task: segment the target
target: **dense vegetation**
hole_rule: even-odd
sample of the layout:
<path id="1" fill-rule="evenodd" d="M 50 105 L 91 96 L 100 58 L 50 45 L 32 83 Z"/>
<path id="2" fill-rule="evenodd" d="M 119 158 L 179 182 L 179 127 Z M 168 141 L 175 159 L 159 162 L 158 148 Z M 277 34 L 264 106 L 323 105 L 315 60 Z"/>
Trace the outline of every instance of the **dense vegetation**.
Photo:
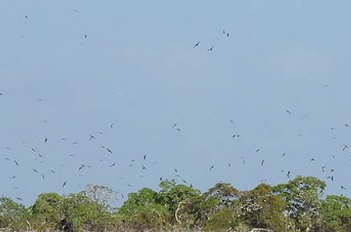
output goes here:
<path id="1" fill-rule="evenodd" d="M 207 191 L 203 193 L 193 187 L 167 180 L 160 183 L 160 188 L 158 192 L 148 188 L 144 188 L 134 193 L 129 193 L 128 198 L 120 208 L 111 207 L 116 199 L 116 193 L 105 186 L 89 185 L 84 191 L 63 196 L 56 193 L 43 193 L 39 195 L 34 204 L 27 208 L 8 197 L 0 197 L 0 227 L 15 231 L 172 231 L 251 231 L 255 228 L 261 228 L 265 231 L 293 232 L 297 231 L 324 232 L 351 232 L 351 200 L 344 196 L 331 195 L 324 197 L 323 193 L 327 183 L 314 177 L 305 177 L 299 176 L 287 183 L 272 186 L 262 183 L 250 191 L 240 191 L 226 183 L 218 183 Z"/>

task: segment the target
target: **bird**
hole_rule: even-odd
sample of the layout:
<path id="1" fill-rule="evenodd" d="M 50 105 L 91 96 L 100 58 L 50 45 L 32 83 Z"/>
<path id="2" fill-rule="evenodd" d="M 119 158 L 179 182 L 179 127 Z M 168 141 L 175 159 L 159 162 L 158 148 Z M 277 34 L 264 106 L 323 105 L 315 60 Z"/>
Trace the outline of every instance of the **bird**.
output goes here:
<path id="1" fill-rule="evenodd" d="M 225 34 L 228 36 L 226 37 L 229 37 L 229 33 Z"/>
<path id="2" fill-rule="evenodd" d="M 82 164 L 78 169 L 78 171 L 79 171 L 86 166 Z"/>
<path id="3" fill-rule="evenodd" d="M 44 143 L 47 143 L 48 139 L 46 137 L 44 140 Z"/>
<path id="4" fill-rule="evenodd" d="M 287 110 L 285 111 L 289 114 L 291 114 L 291 111 Z"/>
<path id="5" fill-rule="evenodd" d="M 326 178 L 332 180 L 330 181 L 334 181 L 334 176 L 327 176 Z"/>
<path id="6" fill-rule="evenodd" d="M 257 148 L 256 153 L 260 151 L 260 149 L 258 149 Z"/>
<path id="7" fill-rule="evenodd" d="M 212 165 L 209 170 L 211 171 L 214 167 L 214 165 Z"/>
<path id="8" fill-rule="evenodd" d="M 176 169 L 173 170 L 177 173 L 179 171 Z"/>
<path id="9" fill-rule="evenodd" d="M 115 162 L 111 164 L 110 167 L 112 167 L 116 165 L 116 162 Z"/>
<path id="10" fill-rule="evenodd" d="M 110 126 L 110 128 L 113 128 L 114 124 L 113 122 Z"/>
<path id="11" fill-rule="evenodd" d="M 26 15 L 23 16 L 27 19 L 28 19 L 28 16 Z"/>
<path id="12" fill-rule="evenodd" d="M 193 47 L 195 48 L 196 47 L 202 42 L 200 41 L 198 41 Z"/>
<path id="13" fill-rule="evenodd" d="M 207 49 L 207 51 L 213 51 L 214 47 L 213 45 L 211 48 Z"/>
<path id="14" fill-rule="evenodd" d="M 349 147 L 345 144 L 343 148 L 343 151 Z"/>
<path id="15" fill-rule="evenodd" d="M 84 38 L 87 39 L 87 35 L 85 34 L 84 33 Z"/>
<path id="16" fill-rule="evenodd" d="M 290 178 L 290 171 L 288 171 L 287 174 L 287 178 Z"/>
<path id="17" fill-rule="evenodd" d="M 32 169 L 34 172 L 39 173 L 36 169 Z"/>
<path id="18" fill-rule="evenodd" d="M 63 188 L 66 186 L 67 182 L 66 180 L 62 185 L 62 189 Z"/>
<path id="19" fill-rule="evenodd" d="M 177 128 L 177 131 L 180 132 L 181 132 L 180 128 Z"/>
<path id="20" fill-rule="evenodd" d="M 286 156 L 286 153 L 284 153 L 283 152 L 282 157 Z"/>
<path id="21" fill-rule="evenodd" d="M 172 127 L 172 128 L 176 127 L 178 123 L 174 123 Z"/>
<path id="22" fill-rule="evenodd" d="M 146 160 L 147 155 L 146 154 L 143 156 L 143 160 Z"/>
<path id="23" fill-rule="evenodd" d="M 17 161 L 15 159 L 14 161 L 17 167 L 19 165 Z"/>
<path id="24" fill-rule="evenodd" d="M 340 186 L 342 190 L 346 190 L 346 188 L 342 185 Z"/>
<path id="25" fill-rule="evenodd" d="M 89 136 L 89 140 L 90 142 L 93 138 L 94 139 L 96 138 L 94 136 L 90 134 Z"/>
<path id="26" fill-rule="evenodd" d="M 264 160 L 261 161 L 261 167 L 264 163 Z"/>

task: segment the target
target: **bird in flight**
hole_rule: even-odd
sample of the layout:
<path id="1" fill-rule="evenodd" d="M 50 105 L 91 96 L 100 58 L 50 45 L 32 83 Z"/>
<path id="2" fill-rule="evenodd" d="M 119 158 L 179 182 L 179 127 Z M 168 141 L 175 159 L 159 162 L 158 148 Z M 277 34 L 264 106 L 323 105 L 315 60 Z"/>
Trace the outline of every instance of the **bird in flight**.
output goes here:
<path id="1" fill-rule="evenodd" d="M 173 124 L 172 128 L 176 127 L 178 123 L 174 123 L 176 124 Z"/>
<path id="2" fill-rule="evenodd" d="M 214 47 L 213 45 L 211 48 L 207 49 L 207 51 L 213 51 Z"/>
<path id="3" fill-rule="evenodd" d="M 349 147 L 345 144 L 343 148 L 343 151 Z"/>
<path id="4" fill-rule="evenodd" d="M 260 151 L 260 149 L 258 149 L 257 148 L 256 153 Z"/>
<path id="5" fill-rule="evenodd" d="M 214 165 L 212 165 L 209 170 L 211 171 L 214 167 Z"/>
<path id="6" fill-rule="evenodd" d="M 62 189 L 63 188 L 66 186 L 67 182 L 66 180 L 62 185 Z"/>
<path id="7" fill-rule="evenodd" d="M 288 171 L 286 176 L 288 177 L 286 178 L 290 178 L 290 171 Z"/>
<path id="8" fill-rule="evenodd" d="M 85 33 L 84 38 L 87 39 L 87 35 Z"/>
<path id="9" fill-rule="evenodd" d="M 147 155 L 145 154 L 143 157 L 144 160 L 146 160 Z"/>
<path id="10" fill-rule="evenodd" d="M 264 160 L 261 161 L 261 166 L 263 166 L 264 162 Z"/>
<path id="11" fill-rule="evenodd" d="M 44 143 L 47 143 L 48 139 L 46 137 L 44 140 Z"/>
<path id="12" fill-rule="evenodd" d="M 345 123 L 343 124 L 347 127 L 350 127 L 349 124 Z"/>
<path id="13" fill-rule="evenodd" d="M 200 41 L 198 41 L 193 47 L 195 48 L 196 47 L 202 42 Z"/>
<path id="14" fill-rule="evenodd" d="M 116 165 L 116 162 L 115 162 L 111 164 L 110 167 L 112 167 Z"/>
<path id="15" fill-rule="evenodd" d="M 289 114 L 291 114 L 291 111 L 287 110 L 285 111 Z"/>
<path id="16" fill-rule="evenodd" d="M 342 185 L 340 186 L 342 190 L 346 190 L 346 188 Z"/>
<path id="17" fill-rule="evenodd" d="M 90 134 L 89 137 L 90 142 L 93 138 L 94 139 L 96 138 L 94 136 Z"/>

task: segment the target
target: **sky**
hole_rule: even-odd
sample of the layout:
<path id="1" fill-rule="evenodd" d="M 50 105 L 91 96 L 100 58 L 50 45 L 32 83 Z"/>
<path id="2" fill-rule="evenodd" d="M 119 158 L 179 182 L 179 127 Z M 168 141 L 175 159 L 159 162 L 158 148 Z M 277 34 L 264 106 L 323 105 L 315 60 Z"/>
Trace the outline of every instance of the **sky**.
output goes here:
<path id="1" fill-rule="evenodd" d="M 157 190 L 161 179 L 176 179 L 178 183 L 192 184 L 194 188 L 205 191 L 221 181 L 229 183 L 238 190 L 249 190 L 263 182 L 274 185 L 287 182 L 297 176 L 314 176 L 328 183 L 324 193 L 351 196 L 351 185 L 349 181 L 351 161 L 351 109 L 347 101 L 351 99 L 350 52 L 351 31 L 347 29 L 351 20 L 349 1 L 273 1 L 234 0 L 222 1 L 123 1 L 43 0 L 23 1 L 3 0 L 0 9 L 0 110 L 1 114 L 0 127 L 0 195 L 8 196 L 25 205 L 32 205 L 40 193 L 55 192 L 64 195 L 84 190 L 89 183 L 107 186 L 120 194 L 119 204 L 123 203 L 128 193 L 147 187 Z"/>

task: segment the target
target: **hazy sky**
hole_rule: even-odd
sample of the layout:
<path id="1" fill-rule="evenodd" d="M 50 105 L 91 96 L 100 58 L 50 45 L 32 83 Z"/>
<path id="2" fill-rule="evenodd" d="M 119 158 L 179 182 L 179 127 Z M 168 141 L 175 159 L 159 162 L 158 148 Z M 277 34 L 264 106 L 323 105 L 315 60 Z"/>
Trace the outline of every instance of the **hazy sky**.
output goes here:
<path id="1" fill-rule="evenodd" d="M 262 181 L 272 185 L 286 182 L 298 175 L 313 175 L 327 182 L 327 194 L 343 194 L 350 197 L 351 185 L 349 181 L 351 162 L 351 107 L 350 48 L 351 34 L 349 29 L 351 1 L 267 1 L 234 0 L 226 1 L 93 1 L 61 0 L 47 1 L 3 0 L 0 5 L 0 94 L 0 171 L 0 194 L 14 198 L 21 198 L 26 205 L 31 205 L 41 192 L 55 192 L 65 194 L 82 191 L 88 183 L 102 184 L 125 195 L 145 187 L 157 189 L 160 178 L 183 180 L 204 192 L 219 181 L 228 182 L 240 190 L 250 190 Z"/>

